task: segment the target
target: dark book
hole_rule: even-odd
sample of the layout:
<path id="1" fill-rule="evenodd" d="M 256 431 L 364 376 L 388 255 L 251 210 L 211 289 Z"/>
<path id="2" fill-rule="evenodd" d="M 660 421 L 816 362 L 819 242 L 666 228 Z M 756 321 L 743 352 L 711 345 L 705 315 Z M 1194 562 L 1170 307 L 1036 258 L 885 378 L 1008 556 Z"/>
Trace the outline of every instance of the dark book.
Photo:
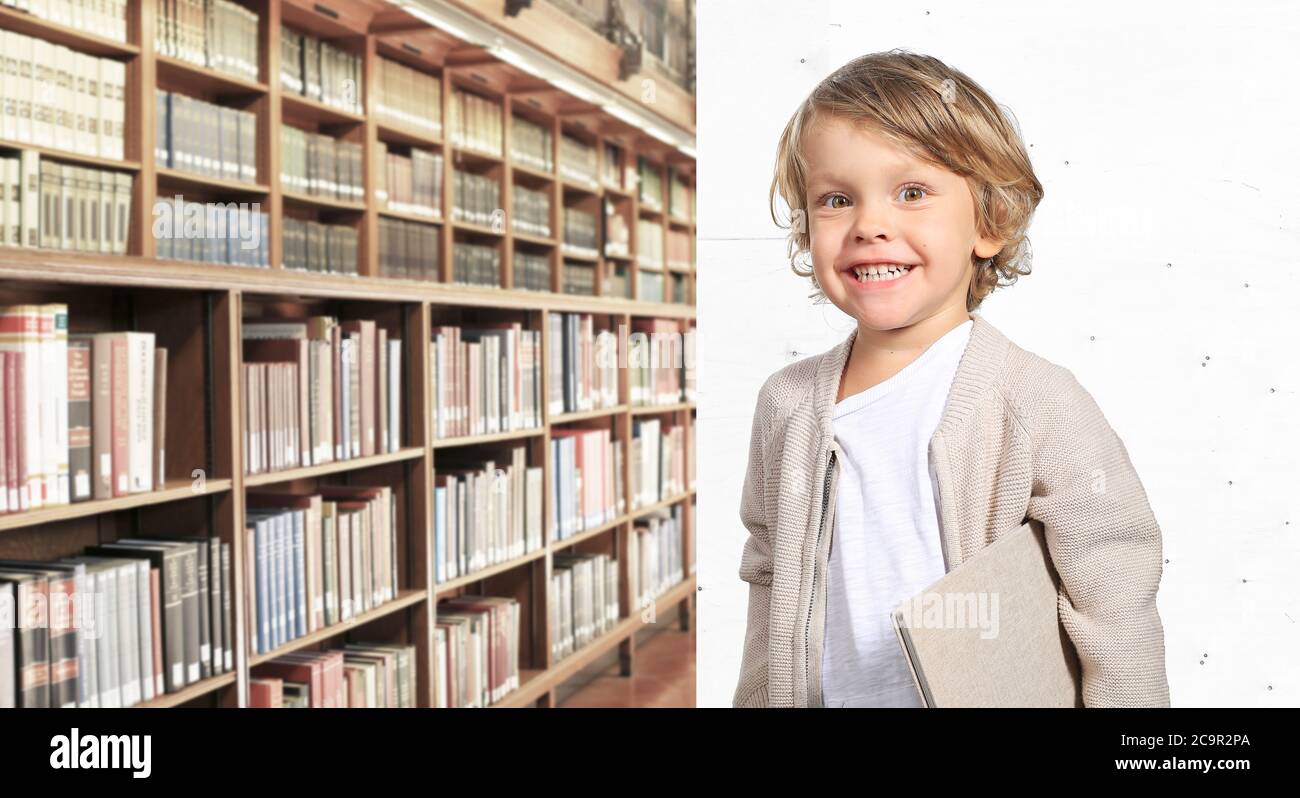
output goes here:
<path id="1" fill-rule="evenodd" d="M 33 573 L 0 571 L 0 583 L 13 583 L 15 595 L 16 660 L 17 666 L 17 705 L 22 708 L 46 708 L 50 706 L 48 622 L 45 610 L 48 599 L 48 577 Z"/>
<path id="2" fill-rule="evenodd" d="M 162 592 L 162 640 L 164 655 L 164 684 L 166 692 L 175 692 L 197 679 L 197 628 L 195 630 L 193 680 L 187 678 L 190 672 L 187 642 L 187 612 L 186 597 L 185 550 L 153 544 L 138 545 L 121 541 L 87 548 L 87 554 L 105 557 L 147 559 L 152 567 L 159 570 Z M 194 616 L 193 625 L 197 627 L 197 589 L 193 599 Z"/>
<path id="3" fill-rule="evenodd" d="M 70 496 L 72 503 L 92 499 L 91 467 L 92 447 L 91 433 L 92 407 L 91 373 L 93 344 L 93 337 L 85 335 L 70 335 L 67 347 L 68 357 L 68 450 L 70 481 Z"/>

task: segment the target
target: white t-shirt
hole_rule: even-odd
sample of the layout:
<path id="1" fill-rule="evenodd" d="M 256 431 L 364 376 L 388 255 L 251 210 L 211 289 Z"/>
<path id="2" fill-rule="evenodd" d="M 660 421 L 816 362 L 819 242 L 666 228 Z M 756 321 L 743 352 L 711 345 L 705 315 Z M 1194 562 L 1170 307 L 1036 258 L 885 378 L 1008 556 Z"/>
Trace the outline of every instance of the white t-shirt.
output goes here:
<path id="1" fill-rule="evenodd" d="M 826 707 L 923 707 L 888 616 L 892 609 L 945 575 L 928 444 L 937 428 L 962 354 L 965 350 L 974 323 L 969 320 L 945 334 L 894 376 L 834 405 L 832 428 L 842 453 L 827 579 L 825 638 L 822 667 L 823 694 Z"/>

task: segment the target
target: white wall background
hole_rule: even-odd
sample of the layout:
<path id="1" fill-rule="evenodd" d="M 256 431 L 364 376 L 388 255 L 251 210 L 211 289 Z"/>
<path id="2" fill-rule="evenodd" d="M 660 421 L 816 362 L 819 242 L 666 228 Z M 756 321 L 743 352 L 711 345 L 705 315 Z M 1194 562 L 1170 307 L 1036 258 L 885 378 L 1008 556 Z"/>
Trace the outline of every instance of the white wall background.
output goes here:
<path id="1" fill-rule="evenodd" d="M 747 532 L 737 518 L 751 420 L 758 389 L 768 375 L 793 359 L 823 351 L 847 336 L 853 322 L 831 305 L 813 306 L 786 261 L 784 231 L 771 224 L 766 205 L 777 139 L 792 111 L 818 81 L 856 55 L 901 47 L 935 56 L 969 75 L 1016 115 L 1045 194 L 1030 232 L 1035 255 L 1033 274 L 985 301 L 980 312 L 1021 347 L 1070 368 L 1095 398 L 1129 450 L 1164 534 L 1166 564 L 1157 603 L 1165 626 L 1168 675 L 1173 706 L 1300 706 L 1300 353 L 1300 50 L 1300 6 L 1288 2 L 1144 4 L 1109 2 L 1070 6 L 1027 2 L 787 2 L 783 0 L 705 0 L 699 6 L 699 568 L 698 705 L 729 706 L 738 675 L 748 588 L 736 573 Z"/>

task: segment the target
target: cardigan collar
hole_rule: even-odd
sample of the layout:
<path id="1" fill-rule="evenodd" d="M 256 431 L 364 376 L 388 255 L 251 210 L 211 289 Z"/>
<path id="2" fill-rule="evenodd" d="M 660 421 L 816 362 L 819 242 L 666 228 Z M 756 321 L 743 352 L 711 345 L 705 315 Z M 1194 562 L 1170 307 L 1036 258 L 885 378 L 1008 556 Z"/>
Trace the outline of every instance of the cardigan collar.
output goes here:
<path id="1" fill-rule="evenodd" d="M 948 431 L 967 416 L 996 381 L 1009 349 L 1010 341 L 999 330 L 980 315 L 971 314 L 973 325 L 968 343 L 959 363 L 937 431 Z M 833 438 L 832 421 L 840 380 L 854 343 L 858 329 L 856 324 L 846 339 L 823 354 L 815 372 L 814 400 L 818 427 L 826 439 Z"/>

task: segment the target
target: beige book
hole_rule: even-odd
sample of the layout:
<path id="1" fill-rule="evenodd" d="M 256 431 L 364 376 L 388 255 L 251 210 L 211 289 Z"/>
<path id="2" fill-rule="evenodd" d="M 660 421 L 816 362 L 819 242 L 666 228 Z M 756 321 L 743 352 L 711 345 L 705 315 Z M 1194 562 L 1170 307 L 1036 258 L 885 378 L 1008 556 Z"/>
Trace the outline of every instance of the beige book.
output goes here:
<path id="1" fill-rule="evenodd" d="M 1058 618 L 1058 580 L 1045 544 L 1041 523 L 1030 521 L 986 547 L 919 594 L 893 610 L 891 619 L 918 689 L 926 707 L 1082 707 L 1078 657 Z"/>

